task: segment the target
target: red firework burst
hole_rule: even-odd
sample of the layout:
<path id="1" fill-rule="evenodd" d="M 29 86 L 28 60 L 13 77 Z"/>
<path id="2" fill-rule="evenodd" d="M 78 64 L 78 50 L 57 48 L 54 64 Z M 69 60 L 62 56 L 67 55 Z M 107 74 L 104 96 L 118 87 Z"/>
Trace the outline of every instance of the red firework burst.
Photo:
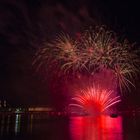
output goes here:
<path id="1" fill-rule="evenodd" d="M 92 115 L 100 114 L 106 112 L 106 110 L 115 104 L 121 101 L 120 98 L 120 96 L 114 96 L 114 92 L 113 90 L 103 89 L 102 88 L 98 86 L 99 87 L 95 87 L 93 84 L 92 86 L 90 86 L 82 90 L 79 90 L 75 97 L 72 98 L 73 101 L 75 101 L 75 103 L 70 104 L 70 107 L 74 109 L 71 111 L 78 111 L 78 109 L 83 111 L 84 113 Z"/>

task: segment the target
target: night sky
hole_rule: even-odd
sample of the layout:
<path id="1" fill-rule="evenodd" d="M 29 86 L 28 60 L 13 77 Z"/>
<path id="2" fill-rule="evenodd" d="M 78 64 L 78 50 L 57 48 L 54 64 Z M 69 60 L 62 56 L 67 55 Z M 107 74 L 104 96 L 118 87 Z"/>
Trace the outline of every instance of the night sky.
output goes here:
<path id="1" fill-rule="evenodd" d="M 131 43 L 136 42 L 139 46 L 140 40 L 139 36 L 140 32 L 140 14 L 138 1 L 114 0 L 74 0 L 31 0 L 0 0 L 0 100 L 7 100 L 9 106 L 16 106 L 20 105 L 24 106 L 33 105 L 46 105 L 51 104 L 53 98 L 49 92 L 47 87 L 47 83 L 45 79 L 45 75 L 35 72 L 35 69 L 32 65 L 33 58 L 36 51 L 41 45 L 44 40 L 50 40 L 54 38 L 57 34 L 63 31 L 71 35 L 75 35 L 81 31 L 90 27 L 91 26 L 95 26 L 106 25 L 110 29 L 116 32 L 119 36 L 123 38 L 127 38 Z M 135 104 L 139 103 L 140 96 L 139 93 L 139 80 L 136 80 L 137 88 L 132 90 L 134 93 L 127 95 L 126 100 L 129 101 L 129 104 Z M 57 97 L 59 98 L 64 99 L 61 97 Z"/>

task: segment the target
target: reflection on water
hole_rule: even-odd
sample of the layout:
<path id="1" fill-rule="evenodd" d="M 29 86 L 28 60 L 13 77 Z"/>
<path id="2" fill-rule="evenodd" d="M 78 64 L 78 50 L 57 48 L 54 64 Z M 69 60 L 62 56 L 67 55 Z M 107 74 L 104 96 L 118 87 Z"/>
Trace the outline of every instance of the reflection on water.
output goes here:
<path id="1" fill-rule="evenodd" d="M 31 114 L 7 114 L 1 113 L 0 116 L 0 140 L 7 140 L 11 139 L 20 140 L 59 140 L 70 140 L 69 129 L 69 118 L 66 116 L 50 116 L 47 114 L 35 114 L 37 113 Z"/>
<path id="2" fill-rule="evenodd" d="M 0 133 L 1 131 L 0 135 L 3 136 L 4 135 L 8 135 L 13 132 L 15 133 L 16 136 L 19 132 L 20 134 L 20 129 L 21 121 L 20 123 L 21 118 L 21 114 L 11 115 L 7 114 L 9 115 L 5 115 L 3 113 L 0 117 Z"/>
<path id="3" fill-rule="evenodd" d="M 30 133 L 31 135 L 32 131 L 33 115 L 33 114 L 28 115 L 14 114 L 0 114 L 0 134 L 1 136 L 8 135 L 19 135 L 23 132 L 20 131 L 24 131 L 24 133 L 26 129 L 27 131 L 26 133 Z M 27 129 L 26 128 L 27 125 Z"/>
<path id="4" fill-rule="evenodd" d="M 18 134 L 20 131 L 20 126 L 21 114 L 16 114 L 15 123 L 15 134 Z"/>
<path id="5" fill-rule="evenodd" d="M 99 117 L 73 117 L 72 116 L 70 125 L 71 133 L 72 140 L 120 140 L 124 139 L 122 137 L 122 118 L 120 117 L 116 118 L 112 118 L 109 116 L 101 116 Z"/>
<path id="6" fill-rule="evenodd" d="M 29 117 L 28 130 L 28 132 L 32 133 L 33 125 L 33 115 L 32 113 Z"/>
<path id="7" fill-rule="evenodd" d="M 69 118 L 65 116 L 51 116 L 44 114 L 7 114 L 1 113 L 0 116 L 0 140 L 8 140 L 12 139 L 17 140 L 67 140 L 140 140 L 140 117 L 138 116 L 124 116 L 122 117 L 120 116 L 116 118 L 111 118 L 110 116 L 88 117 L 90 116 L 78 117 L 69 117 Z"/>

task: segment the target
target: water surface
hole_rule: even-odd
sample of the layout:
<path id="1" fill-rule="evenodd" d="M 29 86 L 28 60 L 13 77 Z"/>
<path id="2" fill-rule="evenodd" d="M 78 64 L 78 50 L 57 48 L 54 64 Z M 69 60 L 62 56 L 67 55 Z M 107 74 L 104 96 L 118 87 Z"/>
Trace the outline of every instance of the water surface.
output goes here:
<path id="1" fill-rule="evenodd" d="M 133 115 L 127 116 L 129 115 L 123 116 L 119 116 L 116 118 L 112 118 L 109 116 L 100 116 L 96 117 L 84 116 L 77 116 L 73 117 L 63 116 L 50 116 L 44 113 L 45 114 L 7 114 L 1 113 L 0 116 L 0 140 L 13 140 L 11 139 L 18 140 L 140 140 L 140 116 L 131 116 Z"/>

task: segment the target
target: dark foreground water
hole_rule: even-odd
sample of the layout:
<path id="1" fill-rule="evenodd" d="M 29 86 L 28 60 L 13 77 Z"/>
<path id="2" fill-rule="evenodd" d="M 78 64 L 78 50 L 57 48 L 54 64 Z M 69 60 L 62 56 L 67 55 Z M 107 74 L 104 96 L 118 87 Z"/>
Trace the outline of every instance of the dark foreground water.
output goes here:
<path id="1" fill-rule="evenodd" d="M 0 140 L 140 140 L 140 116 L 134 116 L 130 115 L 124 116 L 120 116 L 116 118 L 111 118 L 110 116 L 90 117 L 79 117 L 49 116 L 45 114 L 0 114 Z"/>

